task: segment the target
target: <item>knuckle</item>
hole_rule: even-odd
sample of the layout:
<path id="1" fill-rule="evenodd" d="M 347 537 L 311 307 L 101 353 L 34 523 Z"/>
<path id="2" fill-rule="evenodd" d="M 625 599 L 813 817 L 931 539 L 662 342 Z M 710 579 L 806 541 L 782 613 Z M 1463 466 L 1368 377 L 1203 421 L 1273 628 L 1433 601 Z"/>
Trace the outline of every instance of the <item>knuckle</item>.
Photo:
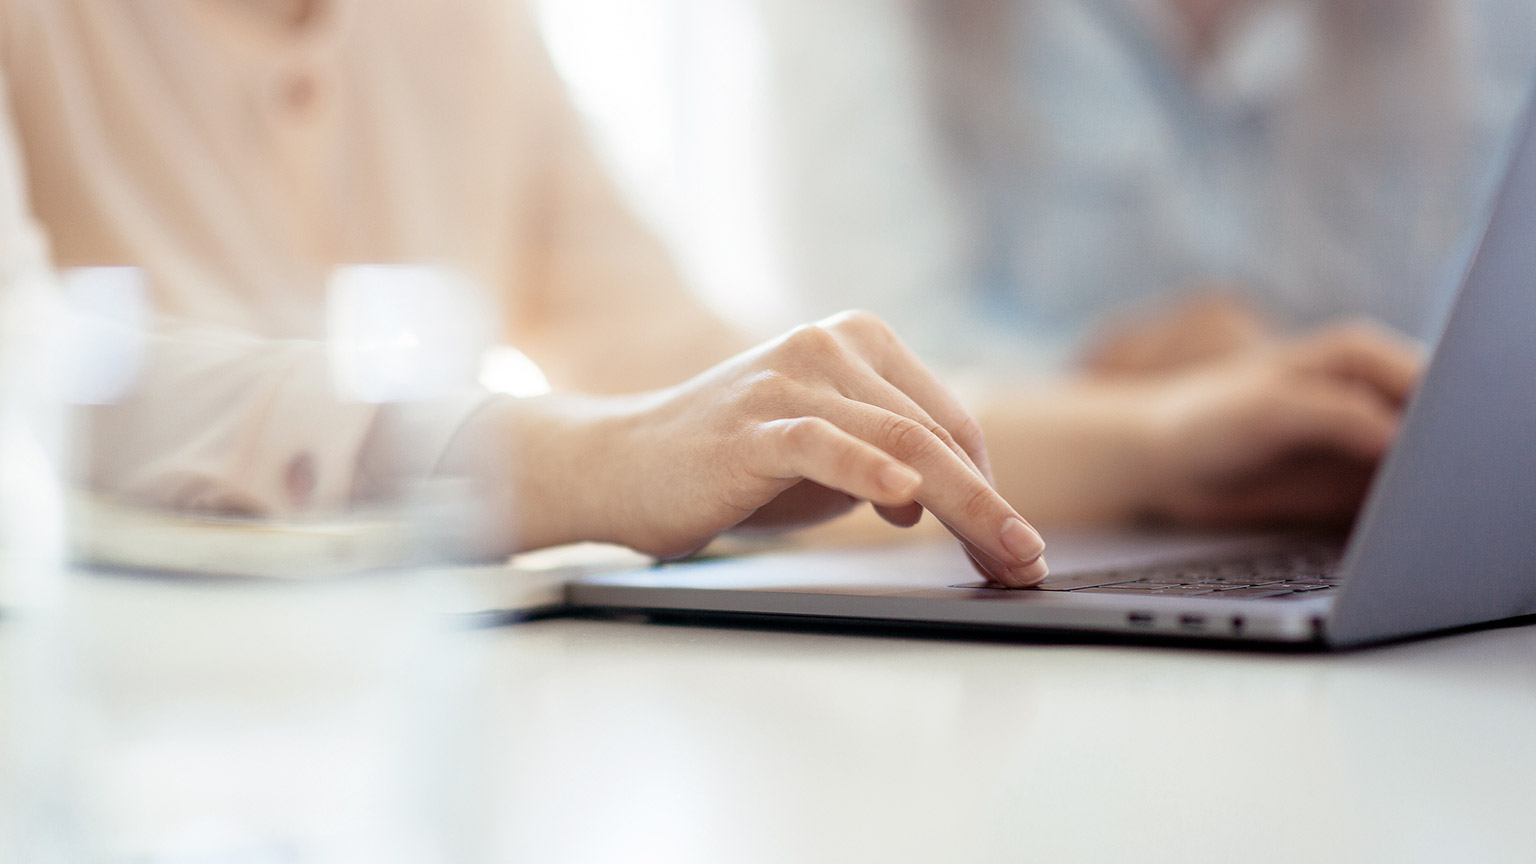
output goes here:
<path id="1" fill-rule="evenodd" d="M 950 431 L 953 437 L 966 452 L 975 453 L 984 448 L 984 435 L 978 422 L 968 414 L 963 414 L 952 425 Z"/>
<path id="2" fill-rule="evenodd" d="M 801 326 L 792 331 L 787 342 L 799 350 L 830 350 L 836 347 L 838 343 L 834 334 L 826 327 L 816 324 Z"/>
<path id="3" fill-rule="evenodd" d="M 814 417 L 801 417 L 784 422 L 781 434 L 784 444 L 793 450 L 802 452 L 812 450 L 830 437 L 832 424 L 822 418 Z"/>
<path id="4" fill-rule="evenodd" d="M 878 321 L 878 317 L 865 310 L 855 308 L 846 309 L 828 317 L 825 322 L 829 327 L 850 327 L 855 328 L 867 326 L 873 321 Z"/>
<path id="5" fill-rule="evenodd" d="M 950 430 L 934 421 L 928 421 L 924 425 L 932 436 L 936 438 L 946 447 L 952 450 L 960 449 L 959 443 L 956 437 L 952 434 Z"/>
<path id="6" fill-rule="evenodd" d="M 988 514 L 992 507 L 994 498 L 991 489 L 978 481 L 965 494 L 961 502 L 961 511 L 968 519 L 980 520 Z"/>
<path id="7" fill-rule="evenodd" d="M 933 434 L 924 424 L 900 415 L 891 415 L 885 422 L 885 426 L 881 431 L 880 439 L 885 445 L 886 450 L 905 460 L 926 450 L 932 440 Z"/>
<path id="8" fill-rule="evenodd" d="M 783 358 L 793 368 L 798 368 L 806 361 L 817 364 L 824 363 L 831 359 L 841 356 L 843 349 L 835 334 L 823 325 L 804 325 L 794 330 L 783 340 L 782 347 Z"/>
<path id="9" fill-rule="evenodd" d="M 894 339 L 894 331 L 881 317 L 871 312 L 860 309 L 851 309 L 839 313 L 828 320 L 830 326 L 836 329 L 844 330 L 862 337 L 871 337 L 881 339 Z"/>

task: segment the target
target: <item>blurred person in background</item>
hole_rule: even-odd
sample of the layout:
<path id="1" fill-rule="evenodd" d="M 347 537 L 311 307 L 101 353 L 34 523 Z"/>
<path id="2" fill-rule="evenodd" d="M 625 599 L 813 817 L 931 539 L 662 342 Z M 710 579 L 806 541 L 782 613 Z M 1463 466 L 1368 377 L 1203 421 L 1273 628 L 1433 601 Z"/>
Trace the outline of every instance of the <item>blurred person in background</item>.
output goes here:
<path id="1" fill-rule="evenodd" d="M 323 514 L 435 476 L 458 477 L 480 487 L 488 507 L 460 551 L 484 557 L 576 540 L 615 541 L 658 556 L 686 555 L 726 529 L 787 529 L 824 520 L 869 500 L 891 524 L 910 526 L 929 508 L 995 580 L 1025 586 L 1045 575 L 1041 538 L 1013 508 L 1053 521 L 1110 522 L 1148 516 L 1207 524 L 1348 519 L 1370 470 L 1389 444 L 1420 363 L 1414 349 L 1379 333 L 1347 329 L 1270 347 L 1185 377 L 1132 382 L 1071 382 L 1027 396 L 1007 395 L 982 421 L 1007 450 L 991 467 L 976 421 L 879 320 L 862 313 L 832 318 L 756 347 L 690 297 L 663 249 L 633 217 L 593 157 L 521 2 L 494 0 L 206 0 L 138 5 L 65 0 L 0 0 L 0 74 L 11 106 L 0 133 L 0 159 L 25 166 L 3 204 L 47 231 L 54 266 L 133 265 L 147 273 L 154 324 L 131 391 L 93 413 L 89 485 L 100 493 L 167 511 L 292 518 Z M 517 345 L 545 370 L 556 393 L 531 399 L 498 396 L 472 384 L 412 403 L 370 404 L 338 398 L 327 370 L 328 275 L 342 264 L 419 262 L 448 265 L 480 286 L 500 340 Z"/>
<path id="2" fill-rule="evenodd" d="M 791 219 L 807 310 L 853 302 L 887 314 L 924 356 L 942 364 L 1035 371 L 1086 359 L 1098 370 L 1176 366 L 1275 331 L 1293 332 L 1343 318 L 1368 317 L 1420 339 L 1434 336 L 1467 239 L 1480 221 L 1536 60 L 1536 5 L 1526 0 L 923 0 L 847 3 L 835 14 L 792 0 L 771 4 L 779 45 Z M 857 279 L 866 266 L 896 273 L 897 296 L 883 303 L 883 285 Z"/>

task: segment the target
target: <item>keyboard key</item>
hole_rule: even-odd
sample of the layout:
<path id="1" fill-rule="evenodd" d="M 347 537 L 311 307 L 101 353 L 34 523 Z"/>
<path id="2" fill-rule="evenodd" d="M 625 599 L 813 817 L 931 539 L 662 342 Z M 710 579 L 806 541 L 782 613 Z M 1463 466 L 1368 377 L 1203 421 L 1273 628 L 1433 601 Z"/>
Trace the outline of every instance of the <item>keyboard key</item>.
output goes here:
<path id="1" fill-rule="evenodd" d="M 1208 561 L 1186 561 L 1159 564 L 1140 569 L 1120 569 L 1047 578 L 1038 590 L 1092 593 L 1121 593 L 1169 596 L 1206 596 L 1254 598 L 1283 597 L 1325 591 L 1338 585 L 1336 552 L 1307 549 L 1297 552 L 1271 552 L 1256 556 Z"/>

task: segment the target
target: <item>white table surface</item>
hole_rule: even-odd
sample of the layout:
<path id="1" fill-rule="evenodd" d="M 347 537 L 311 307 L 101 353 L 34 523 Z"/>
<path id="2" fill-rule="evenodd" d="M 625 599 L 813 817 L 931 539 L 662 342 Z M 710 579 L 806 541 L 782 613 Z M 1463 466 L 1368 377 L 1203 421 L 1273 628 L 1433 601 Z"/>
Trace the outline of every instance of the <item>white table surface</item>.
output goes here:
<path id="1" fill-rule="evenodd" d="M 1490 631 L 1337 656 L 1253 654 L 1190 649 L 978 643 L 559 621 L 471 634 L 491 664 L 493 725 L 505 731 L 495 750 L 505 836 L 523 860 L 787 861 L 796 860 L 941 861 L 1536 861 L 1536 627 Z"/>
<path id="2" fill-rule="evenodd" d="M 460 758 L 473 765 L 473 785 L 460 791 L 462 824 L 474 826 L 473 857 L 502 861 L 724 862 L 747 861 L 1536 861 L 1536 626 L 1489 630 L 1339 655 L 1266 654 L 1179 648 L 977 642 L 571 620 L 551 620 L 456 633 L 467 710 L 454 727 Z M 109 591 L 159 604 L 215 589 L 117 579 Z M 0 659 L 15 655 L 14 628 L 0 627 Z M 155 639 L 175 644 L 174 625 L 166 624 Z"/>

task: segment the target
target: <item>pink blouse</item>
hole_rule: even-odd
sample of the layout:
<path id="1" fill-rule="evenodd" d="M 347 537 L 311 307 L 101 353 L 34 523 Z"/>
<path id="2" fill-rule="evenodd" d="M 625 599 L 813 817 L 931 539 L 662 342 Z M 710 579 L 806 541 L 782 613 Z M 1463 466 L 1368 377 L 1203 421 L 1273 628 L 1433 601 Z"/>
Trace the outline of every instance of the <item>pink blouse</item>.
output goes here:
<path id="1" fill-rule="evenodd" d="M 0 199 L 0 228 L 0 260 L 24 242 L 28 222 L 42 226 L 56 267 L 133 264 L 146 272 L 157 324 L 136 382 L 122 403 L 94 411 L 91 479 L 99 491 L 168 508 L 286 516 L 345 507 L 364 486 L 425 476 L 461 422 L 486 395 L 467 383 L 406 404 L 370 405 L 338 395 L 328 353 L 328 280 L 339 265 L 370 262 L 442 263 L 469 277 L 496 338 L 517 342 L 560 381 L 558 356 L 541 356 L 541 334 L 578 316 L 592 316 L 591 339 L 598 340 L 643 306 L 686 296 L 665 253 L 625 207 L 588 148 L 523 3 L 504 0 L 322 0 L 308 20 L 290 27 L 231 0 L 0 0 L 0 119 Z M 25 183 L 4 182 L 6 160 L 20 164 Z"/>

